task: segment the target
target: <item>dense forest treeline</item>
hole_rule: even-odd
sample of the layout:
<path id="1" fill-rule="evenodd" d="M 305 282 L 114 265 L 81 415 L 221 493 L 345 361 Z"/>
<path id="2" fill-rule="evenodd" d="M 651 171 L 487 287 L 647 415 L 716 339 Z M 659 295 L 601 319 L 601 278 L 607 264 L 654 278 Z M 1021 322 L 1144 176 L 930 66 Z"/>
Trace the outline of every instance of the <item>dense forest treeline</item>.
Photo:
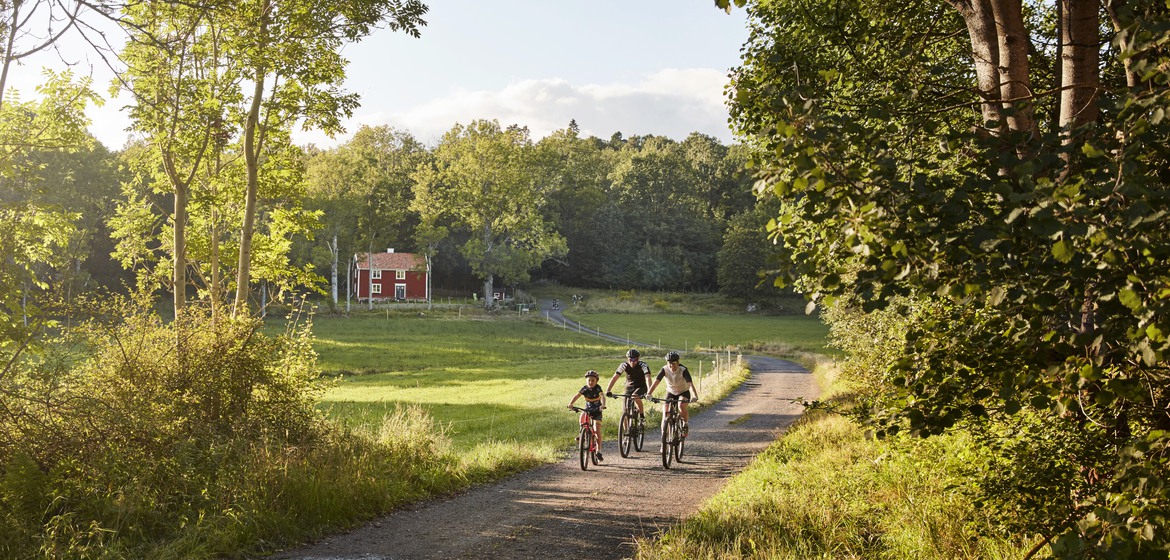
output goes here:
<path id="1" fill-rule="evenodd" d="M 525 172 L 526 178 L 514 190 L 489 193 L 484 206 L 523 206 L 541 226 L 536 232 L 559 247 L 513 266 L 497 265 L 495 278 L 512 286 L 530 280 L 546 280 L 573 287 L 621 289 L 717 291 L 740 298 L 766 302 L 773 292 L 757 276 L 766 267 L 767 245 L 763 227 L 769 216 L 760 210 L 743 166 L 748 157 L 742 145 L 727 146 L 712 137 L 695 132 L 682 141 L 656 136 L 580 137 L 575 124 L 534 142 L 523 127 L 500 128 L 494 121 L 473 123 L 508 141 L 526 163 L 527 170 L 494 169 L 499 173 Z M 452 138 L 434 147 L 423 146 L 409 134 L 384 126 L 359 128 L 347 142 L 330 149 L 299 147 L 300 157 L 287 159 L 288 173 L 301 183 L 261 203 L 290 211 L 260 217 L 272 233 L 267 245 L 285 251 L 267 256 L 285 264 L 258 270 L 261 281 L 285 281 L 285 287 L 330 292 L 335 280 L 339 300 L 346 298 L 346 278 L 354 254 L 367 251 L 432 252 L 435 290 L 470 295 L 481 283 L 466 246 L 478 232 L 470 219 L 444 211 L 433 192 L 452 189 L 456 178 L 434 179 L 438 154 Z M 43 150 L 30 153 L 41 175 L 23 185 L 2 182 L 3 199 L 53 206 L 78 217 L 75 241 L 64 249 L 70 265 L 43 272 L 45 278 L 68 280 L 56 287 L 74 295 L 101 289 L 123 291 L 134 284 L 135 273 L 167 260 L 168 213 L 175 197 L 136 171 L 145 148 L 136 144 L 114 153 L 93 141 L 80 151 Z M 188 248 L 191 290 L 205 289 L 210 279 L 210 243 L 196 231 Z M 417 194 L 426 187 L 434 207 L 420 205 Z M 519 253 L 540 244 L 532 242 L 510 248 Z M 518 237 L 518 228 L 508 232 L 505 244 Z M 236 246 L 227 237 L 221 250 Z M 500 224 L 504 216 L 488 218 Z"/>

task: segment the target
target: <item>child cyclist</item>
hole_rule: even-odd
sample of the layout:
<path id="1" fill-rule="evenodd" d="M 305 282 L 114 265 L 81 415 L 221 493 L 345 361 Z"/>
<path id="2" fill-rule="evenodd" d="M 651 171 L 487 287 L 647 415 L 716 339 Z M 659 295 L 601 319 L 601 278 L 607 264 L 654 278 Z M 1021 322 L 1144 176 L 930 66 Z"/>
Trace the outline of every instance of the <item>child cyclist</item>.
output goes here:
<path id="1" fill-rule="evenodd" d="M 596 371 L 590 370 L 585 373 L 586 383 L 574 396 L 567 406 L 571 409 L 579 397 L 584 397 L 586 402 L 585 409 L 592 420 L 594 429 L 597 435 L 597 449 L 596 458 L 599 462 L 603 460 L 601 450 L 602 418 L 602 411 L 605 407 L 604 392 L 598 383 L 599 375 Z"/>

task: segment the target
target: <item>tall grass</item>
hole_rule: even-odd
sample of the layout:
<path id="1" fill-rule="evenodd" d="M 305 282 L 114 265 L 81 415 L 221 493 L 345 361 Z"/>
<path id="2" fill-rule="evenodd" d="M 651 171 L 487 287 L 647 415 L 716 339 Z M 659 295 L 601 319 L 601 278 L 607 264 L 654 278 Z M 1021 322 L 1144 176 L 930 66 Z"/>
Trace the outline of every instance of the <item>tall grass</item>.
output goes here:
<path id="1" fill-rule="evenodd" d="M 1019 559 L 1028 552 L 1027 539 L 1018 535 L 994 536 L 976 508 L 955 489 L 960 481 L 957 473 L 973 458 L 974 444 L 962 435 L 944 436 L 923 440 L 873 440 L 847 418 L 820 411 L 809 412 L 690 519 L 664 533 L 658 540 L 640 540 L 636 556 L 640 560 L 687 558 L 759 558 L 782 559 L 827 558 L 921 559 Z M 816 374 L 825 381 L 833 381 L 832 365 L 824 363 Z M 829 399 L 848 399 L 848 394 L 828 390 Z"/>

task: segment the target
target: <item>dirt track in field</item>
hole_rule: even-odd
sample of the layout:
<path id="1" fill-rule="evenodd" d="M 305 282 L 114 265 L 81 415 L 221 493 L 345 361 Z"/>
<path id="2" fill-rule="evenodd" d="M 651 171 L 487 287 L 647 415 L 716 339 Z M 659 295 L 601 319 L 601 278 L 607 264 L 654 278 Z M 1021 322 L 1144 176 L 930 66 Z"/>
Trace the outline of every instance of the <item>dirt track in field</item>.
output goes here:
<path id="1" fill-rule="evenodd" d="M 582 472 L 575 457 L 519 474 L 494 485 L 478 487 L 449 498 L 421 503 L 401 510 L 348 533 L 337 535 L 300 549 L 277 554 L 274 558 L 310 560 L 505 559 L 563 558 L 618 559 L 632 556 L 634 538 L 650 538 L 695 511 L 799 416 L 802 408 L 791 400 L 816 397 L 817 389 L 811 375 L 798 364 L 774 358 L 750 357 L 752 375 L 733 395 L 693 416 L 683 461 L 664 471 L 658 453 L 658 426 L 648 429 L 644 450 L 622 459 L 612 438 L 604 443 L 605 462 Z"/>

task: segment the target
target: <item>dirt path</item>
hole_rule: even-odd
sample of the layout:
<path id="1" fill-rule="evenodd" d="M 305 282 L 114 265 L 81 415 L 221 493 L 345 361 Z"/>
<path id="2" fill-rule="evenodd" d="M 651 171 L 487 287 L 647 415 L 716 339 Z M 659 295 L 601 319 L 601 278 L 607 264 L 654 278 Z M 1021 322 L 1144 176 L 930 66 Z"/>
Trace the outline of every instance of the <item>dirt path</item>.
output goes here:
<path id="1" fill-rule="evenodd" d="M 657 452 L 657 428 L 648 431 L 644 451 L 622 459 L 613 440 L 604 441 L 605 462 L 587 471 L 580 470 L 575 457 L 514 476 L 500 483 L 476 488 L 451 498 L 419 504 L 387 516 L 347 534 L 338 535 L 302 549 L 275 555 L 279 559 L 326 560 L 354 559 L 375 560 L 472 558 L 519 559 L 562 557 L 613 559 L 631 557 L 633 537 L 650 537 L 694 511 L 800 415 L 802 409 L 790 400 L 800 397 L 815 398 L 817 391 L 810 374 L 798 364 L 773 358 L 752 357 L 752 377 L 732 395 L 693 417 L 684 460 L 665 472 Z M 614 412 L 607 409 L 607 421 L 614 419 Z"/>

